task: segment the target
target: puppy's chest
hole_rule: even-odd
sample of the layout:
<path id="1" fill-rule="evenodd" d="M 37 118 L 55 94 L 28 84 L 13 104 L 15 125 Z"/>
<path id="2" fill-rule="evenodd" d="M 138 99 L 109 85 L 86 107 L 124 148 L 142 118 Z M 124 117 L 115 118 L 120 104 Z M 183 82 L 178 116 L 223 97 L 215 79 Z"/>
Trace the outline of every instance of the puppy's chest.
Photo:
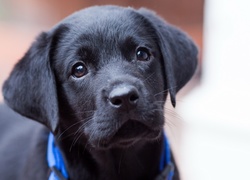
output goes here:
<path id="1" fill-rule="evenodd" d="M 147 164 L 143 163 L 138 157 L 130 156 L 132 157 L 120 157 L 117 161 L 113 162 L 111 161 L 113 160 L 106 161 L 105 165 L 104 166 L 99 168 L 99 173 L 100 173 L 97 179 L 100 180 L 136 180 L 141 179 L 146 180 L 150 180 L 154 179 L 157 175 L 153 172 L 154 167 L 151 163 Z"/>

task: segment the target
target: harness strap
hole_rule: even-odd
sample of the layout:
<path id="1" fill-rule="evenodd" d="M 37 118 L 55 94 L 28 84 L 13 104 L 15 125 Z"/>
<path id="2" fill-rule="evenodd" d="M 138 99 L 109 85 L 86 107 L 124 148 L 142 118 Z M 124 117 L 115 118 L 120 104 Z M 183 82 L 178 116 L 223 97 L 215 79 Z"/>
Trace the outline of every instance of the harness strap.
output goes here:
<path id="1" fill-rule="evenodd" d="M 64 163 L 63 158 L 58 147 L 56 145 L 54 141 L 54 137 L 52 133 L 49 134 L 49 135 L 47 151 L 47 159 L 48 165 L 51 169 L 51 173 L 49 177 L 49 180 L 68 180 L 69 177 Z M 157 180 L 172 180 L 174 173 L 174 166 L 172 162 L 171 161 L 171 153 L 169 145 L 167 139 L 166 135 L 164 133 L 164 142 L 163 151 L 160 162 L 160 174 L 154 179 Z"/>
<path id="2" fill-rule="evenodd" d="M 172 180 L 174 173 L 174 167 L 173 163 L 169 163 L 161 172 L 155 179 L 156 180 Z"/>
<path id="3" fill-rule="evenodd" d="M 164 132 L 163 147 L 163 152 L 161 156 L 160 162 L 160 166 L 159 171 L 160 169 L 160 174 L 154 179 L 156 180 L 172 180 L 174 173 L 174 165 L 171 161 L 171 153 L 170 146 L 168 142 L 168 140 L 165 133 Z"/>
<path id="4" fill-rule="evenodd" d="M 67 180 L 68 178 L 68 176 L 63 159 L 63 158 L 58 147 L 55 145 L 54 138 L 52 133 L 50 133 L 49 136 L 48 141 L 47 154 L 47 158 L 48 166 L 50 167 L 51 171 L 51 173 L 49 177 L 49 180 Z"/>

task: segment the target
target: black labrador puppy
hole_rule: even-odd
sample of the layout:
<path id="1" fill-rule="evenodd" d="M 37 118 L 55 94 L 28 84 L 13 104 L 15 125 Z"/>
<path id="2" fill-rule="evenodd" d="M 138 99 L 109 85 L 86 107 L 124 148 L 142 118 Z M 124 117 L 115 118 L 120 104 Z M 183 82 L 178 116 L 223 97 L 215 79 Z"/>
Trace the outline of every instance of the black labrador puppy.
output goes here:
<path id="1" fill-rule="evenodd" d="M 149 10 L 128 8 L 113 6 L 96 6 L 75 13 L 58 24 L 49 31 L 41 34 L 21 60 L 17 63 L 3 87 L 3 93 L 6 104 L 22 116 L 17 115 L 9 110 L 5 105 L 1 105 L 0 134 L 0 178 L 4 180 L 12 180 L 16 179 L 25 180 L 67 179 L 74 180 L 130 180 L 179 179 L 178 170 L 176 166 L 163 131 L 164 121 L 164 105 L 168 94 L 174 107 L 176 103 L 175 95 L 191 78 L 196 68 L 197 60 L 197 49 L 191 40 L 183 32 L 167 23 Z M 21 116 L 36 120 L 29 121 Z"/>

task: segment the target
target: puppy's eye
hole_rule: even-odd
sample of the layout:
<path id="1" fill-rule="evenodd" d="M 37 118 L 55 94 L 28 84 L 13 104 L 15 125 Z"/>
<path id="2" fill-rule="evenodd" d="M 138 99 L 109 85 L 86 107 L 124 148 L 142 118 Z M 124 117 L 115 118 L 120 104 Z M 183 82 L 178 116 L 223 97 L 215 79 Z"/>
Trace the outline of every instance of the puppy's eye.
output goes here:
<path id="1" fill-rule="evenodd" d="M 150 54 L 148 49 L 141 47 L 139 47 L 136 52 L 136 54 L 137 60 L 142 61 L 146 61 L 150 59 Z"/>
<path id="2" fill-rule="evenodd" d="M 86 67 L 84 63 L 80 62 L 77 62 L 72 68 L 72 76 L 76 78 L 79 78 L 87 74 L 87 72 L 88 72 Z"/>

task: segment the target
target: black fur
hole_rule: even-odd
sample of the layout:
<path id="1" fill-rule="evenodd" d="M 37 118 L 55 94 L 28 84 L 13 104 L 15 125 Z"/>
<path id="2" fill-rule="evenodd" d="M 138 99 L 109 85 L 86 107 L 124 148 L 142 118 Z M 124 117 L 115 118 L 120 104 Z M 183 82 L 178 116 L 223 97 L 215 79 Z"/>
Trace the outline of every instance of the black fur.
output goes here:
<path id="1" fill-rule="evenodd" d="M 189 80 L 194 73 L 197 62 L 197 49 L 191 40 L 181 31 L 165 22 L 152 12 L 145 9 L 138 10 L 113 6 L 96 6 L 75 13 L 58 24 L 51 30 L 40 35 L 25 55 L 16 65 L 3 87 L 3 93 L 5 101 L 13 110 L 22 115 L 39 122 L 43 125 L 22 118 L 9 111 L 3 104 L 0 108 L 1 115 L 0 138 L 1 145 L 0 152 L 1 156 L 0 167 L 1 179 L 48 179 L 49 171 L 46 161 L 47 134 L 50 130 L 56 136 L 56 142 L 60 148 L 65 160 L 67 169 L 71 180 L 89 179 L 113 180 L 154 179 L 159 172 L 158 167 L 162 148 L 164 117 L 164 104 L 169 91 L 173 106 L 175 106 L 175 95 Z M 82 77 L 76 78 L 73 69 L 76 63 L 81 63 Z M 174 179 L 179 179 L 177 166 Z"/>

